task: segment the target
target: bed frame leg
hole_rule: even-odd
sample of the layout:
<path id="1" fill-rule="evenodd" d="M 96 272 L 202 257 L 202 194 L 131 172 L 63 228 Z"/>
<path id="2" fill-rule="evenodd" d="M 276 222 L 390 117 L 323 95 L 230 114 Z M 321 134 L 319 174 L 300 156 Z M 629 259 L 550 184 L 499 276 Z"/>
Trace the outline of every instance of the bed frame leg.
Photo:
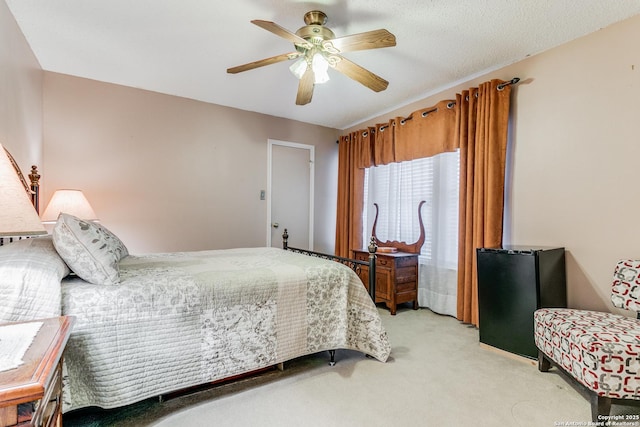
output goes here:
<path id="1" fill-rule="evenodd" d="M 335 350 L 329 350 L 330 357 L 329 366 L 335 366 L 336 363 L 335 358 Z"/>

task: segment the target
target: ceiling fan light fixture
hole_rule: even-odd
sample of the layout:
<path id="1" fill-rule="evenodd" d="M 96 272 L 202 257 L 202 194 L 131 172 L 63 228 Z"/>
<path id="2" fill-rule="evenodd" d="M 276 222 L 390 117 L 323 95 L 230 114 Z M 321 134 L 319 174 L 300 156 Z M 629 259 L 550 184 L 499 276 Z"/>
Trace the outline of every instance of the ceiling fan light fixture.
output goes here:
<path id="1" fill-rule="evenodd" d="M 302 79 L 303 76 L 306 71 L 308 66 L 307 63 L 306 58 L 303 56 L 293 63 L 289 68 L 293 75 L 297 77 L 298 79 Z"/>
<path id="2" fill-rule="evenodd" d="M 314 84 L 320 84 L 325 83 L 330 80 L 328 73 L 329 64 L 326 58 L 320 53 L 317 51 L 309 61 L 306 56 L 300 58 L 292 64 L 289 68 L 293 75 L 300 79 L 302 79 L 309 66 L 309 62 L 314 73 Z"/>
<path id="3" fill-rule="evenodd" d="M 326 58 L 320 53 L 316 53 L 313 57 L 312 62 L 312 69 L 314 73 L 315 79 L 314 83 L 319 84 L 326 83 L 330 79 L 327 71 L 328 71 L 329 64 Z"/>

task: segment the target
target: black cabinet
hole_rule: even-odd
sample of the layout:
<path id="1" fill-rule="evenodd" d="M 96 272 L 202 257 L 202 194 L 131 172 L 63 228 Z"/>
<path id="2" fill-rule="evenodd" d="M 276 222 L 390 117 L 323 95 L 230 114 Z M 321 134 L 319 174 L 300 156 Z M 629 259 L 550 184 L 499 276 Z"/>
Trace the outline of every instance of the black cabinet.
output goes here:
<path id="1" fill-rule="evenodd" d="M 477 260 L 479 317 L 479 330 L 480 342 L 515 354 L 537 359 L 537 351 L 534 341 L 534 329 L 533 314 L 536 309 L 546 307 L 567 307 L 566 288 L 566 274 L 564 248 L 550 248 L 513 246 L 501 248 L 480 248 L 476 250 Z"/>

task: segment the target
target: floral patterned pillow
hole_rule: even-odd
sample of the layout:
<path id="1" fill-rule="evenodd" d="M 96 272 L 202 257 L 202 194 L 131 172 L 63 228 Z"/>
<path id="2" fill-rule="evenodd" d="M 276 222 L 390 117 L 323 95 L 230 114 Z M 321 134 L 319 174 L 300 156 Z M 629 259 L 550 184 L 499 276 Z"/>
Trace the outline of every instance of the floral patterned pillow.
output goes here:
<path id="1" fill-rule="evenodd" d="M 128 251 L 120 239 L 102 225 L 92 222 L 82 220 L 69 214 L 61 213 L 53 230 L 53 242 L 56 250 L 72 271 L 85 281 L 99 285 L 114 285 L 120 282 L 118 261 L 128 255 Z"/>

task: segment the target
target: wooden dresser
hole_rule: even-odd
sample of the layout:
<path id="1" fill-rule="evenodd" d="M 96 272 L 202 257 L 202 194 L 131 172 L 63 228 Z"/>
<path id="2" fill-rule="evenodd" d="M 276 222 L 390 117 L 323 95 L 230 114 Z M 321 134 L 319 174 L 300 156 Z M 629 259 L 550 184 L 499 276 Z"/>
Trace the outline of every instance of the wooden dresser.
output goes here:
<path id="1" fill-rule="evenodd" d="M 71 332 L 73 317 L 62 316 L 54 318 L 38 320 L 43 323 L 37 334 L 22 359 L 24 363 L 17 368 L 0 372 L 0 427 L 13 426 L 62 426 L 62 355 Z"/>
<path id="2" fill-rule="evenodd" d="M 418 285 L 418 254 L 401 252 L 393 253 L 376 253 L 376 302 L 384 302 L 389 309 L 392 315 L 396 315 L 397 304 L 413 301 L 413 309 L 418 309 L 417 293 Z M 369 276 L 368 267 L 362 266 L 358 274 L 368 290 Z M 353 250 L 355 259 L 366 261 L 369 259 L 369 252 L 365 250 Z"/>

